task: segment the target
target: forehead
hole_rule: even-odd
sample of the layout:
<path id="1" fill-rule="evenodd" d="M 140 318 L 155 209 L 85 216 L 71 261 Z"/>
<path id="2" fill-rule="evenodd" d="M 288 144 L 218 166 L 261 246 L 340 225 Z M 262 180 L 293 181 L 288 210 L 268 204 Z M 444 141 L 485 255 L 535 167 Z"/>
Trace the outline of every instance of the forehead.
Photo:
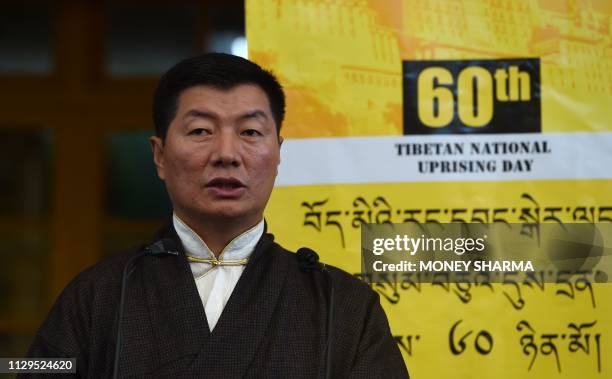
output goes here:
<path id="1" fill-rule="evenodd" d="M 177 102 L 177 115 L 194 110 L 206 110 L 213 111 L 221 115 L 228 116 L 246 111 L 260 110 L 270 114 L 271 112 L 269 101 L 267 95 L 259 86 L 252 84 L 241 84 L 227 89 L 221 89 L 207 85 L 198 85 L 190 87 L 181 92 Z"/>

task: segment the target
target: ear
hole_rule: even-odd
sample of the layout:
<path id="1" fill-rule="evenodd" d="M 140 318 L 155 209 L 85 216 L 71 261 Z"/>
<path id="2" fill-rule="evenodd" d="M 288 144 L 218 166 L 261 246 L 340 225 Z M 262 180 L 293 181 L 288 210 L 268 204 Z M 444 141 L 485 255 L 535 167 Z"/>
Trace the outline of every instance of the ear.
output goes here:
<path id="1" fill-rule="evenodd" d="M 149 139 L 153 155 L 154 164 L 155 164 L 158 176 L 161 180 L 165 180 L 164 167 L 164 149 L 163 140 L 156 136 L 151 136 Z"/>
<path id="2" fill-rule="evenodd" d="M 284 141 L 283 137 L 279 135 L 278 137 L 279 143 L 279 165 L 281 161 L 281 153 L 280 155 L 282 145 Z"/>

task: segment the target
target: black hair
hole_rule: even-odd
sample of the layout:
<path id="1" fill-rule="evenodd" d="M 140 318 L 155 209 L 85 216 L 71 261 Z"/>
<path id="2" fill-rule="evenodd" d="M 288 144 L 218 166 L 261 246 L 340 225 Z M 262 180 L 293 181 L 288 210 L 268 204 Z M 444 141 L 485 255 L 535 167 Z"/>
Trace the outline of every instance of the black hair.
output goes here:
<path id="1" fill-rule="evenodd" d="M 170 124 L 176 115 L 178 104 L 178 98 L 183 91 L 196 85 L 205 85 L 224 90 L 228 90 L 238 85 L 245 84 L 253 84 L 261 88 L 267 95 L 276 125 L 279 134 L 285 112 L 285 96 L 281 85 L 272 73 L 264 69 L 255 63 L 241 57 L 222 53 L 207 53 L 186 59 L 178 63 L 168 70 L 161 78 L 154 95 L 153 114 L 156 135 L 164 141 Z"/>

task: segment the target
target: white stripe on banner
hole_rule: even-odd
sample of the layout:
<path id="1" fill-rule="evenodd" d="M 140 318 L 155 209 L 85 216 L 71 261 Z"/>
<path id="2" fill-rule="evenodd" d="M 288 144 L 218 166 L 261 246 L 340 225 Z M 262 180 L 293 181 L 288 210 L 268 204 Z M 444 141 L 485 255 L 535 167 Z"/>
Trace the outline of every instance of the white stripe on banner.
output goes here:
<path id="1" fill-rule="evenodd" d="M 276 184 L 280 186 L 355 183 L 424 182 L 455 181 L 496 181 L 562 179 L 612 179 L 612 132 L 576 133 L 457 135 L 436 135 L 295 139 L 285 141 L 282 147 L 282 159 Z"/>

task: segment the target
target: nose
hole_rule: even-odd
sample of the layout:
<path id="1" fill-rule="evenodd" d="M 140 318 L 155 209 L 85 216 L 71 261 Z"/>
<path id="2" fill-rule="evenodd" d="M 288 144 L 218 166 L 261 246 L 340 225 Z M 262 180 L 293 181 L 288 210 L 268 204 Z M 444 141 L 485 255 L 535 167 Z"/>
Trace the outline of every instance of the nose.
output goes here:
<path id="1" fill-rule="evenodd" d="M 213 166 L 218 167 L 238 167 L 240 164 L 240 156 L 239 152 L 238 139 L 231 131 L 226 131 L 222 130 L 217 135 L 214 141 L 214 147 L 210 158 Z"/>

